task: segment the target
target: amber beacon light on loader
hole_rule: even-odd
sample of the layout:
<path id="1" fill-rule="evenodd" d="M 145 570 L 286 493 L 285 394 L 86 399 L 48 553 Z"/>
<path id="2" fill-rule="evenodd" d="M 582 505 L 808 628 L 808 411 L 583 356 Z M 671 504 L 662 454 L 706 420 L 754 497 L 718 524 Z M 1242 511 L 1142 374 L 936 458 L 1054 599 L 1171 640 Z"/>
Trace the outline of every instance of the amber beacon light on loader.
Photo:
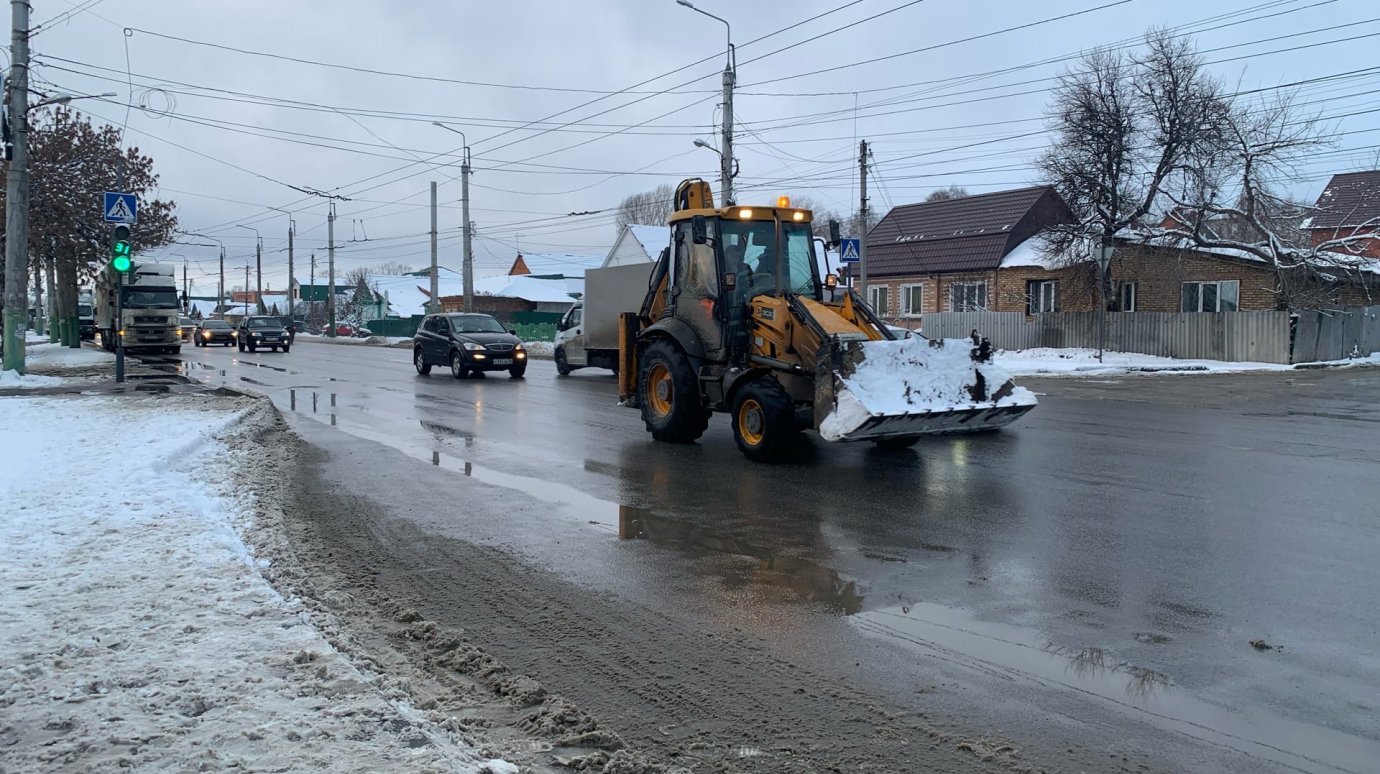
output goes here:
<path id="1" fill-rule="evenodd" d="M 775 460 L 796 443 L 802 430 L 813 429 L 828 441 L 872 441 L 883 447 L 908 447 L 923 435 L 991 431 L 1018 419 L 1036 405 L 1035 396 L 990 362 L 990 348 L 962 340 L 898 339 L 853 290 L 839 287 L 833 274 L 821 278 L 809 210 L 793 209 L 785 196 L 773 207 L 737 205 L 715 209 L 709 184 L 696 178 L 679 184 L 669 222 L 672 237 L 653 268 L 640 310 L 619 315 L 618 379 L 621 404 L 640 409 L 647 428 L 660 442 L 692 443 L 705 432 L 712 412 L 728 413 L 737 447 L 751 460 Z"/>

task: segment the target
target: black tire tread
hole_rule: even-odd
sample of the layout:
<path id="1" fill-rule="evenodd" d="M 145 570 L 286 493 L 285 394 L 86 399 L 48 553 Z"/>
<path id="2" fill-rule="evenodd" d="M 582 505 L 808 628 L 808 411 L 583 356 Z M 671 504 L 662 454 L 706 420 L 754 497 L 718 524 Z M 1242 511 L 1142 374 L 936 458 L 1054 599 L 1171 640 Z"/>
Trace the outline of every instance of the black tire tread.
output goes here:
<path id="1" fill-rule="evenodd" d="M 656 440 L 671 443 L 688 444 L 698 440 L 708 428 L 710 412 L 700 402 L 698 380 L 690 361 L 677 345 L 664 339 L 657 339 L 646 345 L 639 357 L 638 391 L 641 398 L 641 412 L 647 429 Z M 651 364 L 663 360 L 672 374 L 673 403 L 671 413 L 660 423 L 654 422 L 649 413 L 648 380 Z M 694 402 L 675 400 L 684 395 L 691 396 Z"/>
<path id="2" fill-rule="evenodd" d="M 779 382 L 771 376 L 760 376 L 739 386 L 733 393 L 731 422 L 735 443 L 747 459 L 759 462 L 772 462 L 780 459 L 799 439 L 800 431 L 795 421 L 794 401 Z M 761 445 L 754 447 L 746 443 L 739 434 L 738 415 L 740 404 L 748 398 L 754 398 L 762 407 L 766 418 L 765 436 Z"/>

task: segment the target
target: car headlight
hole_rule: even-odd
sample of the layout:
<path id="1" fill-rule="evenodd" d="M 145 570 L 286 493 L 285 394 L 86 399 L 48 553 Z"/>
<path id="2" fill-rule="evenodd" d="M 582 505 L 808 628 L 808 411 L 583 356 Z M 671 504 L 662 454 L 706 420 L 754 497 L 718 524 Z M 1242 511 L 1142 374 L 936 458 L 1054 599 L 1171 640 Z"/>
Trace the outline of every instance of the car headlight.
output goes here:
<path id="1" fill-rule="evenodd" d="M 482 345 L 474 342 L 465 342 L 464 346 L 467 350 L 474 351 L 482 351 L 486 348 Z"/>
<path id="2" fill-rule="evenodd" d="M 212 337 L 212 333 L 208 330 L 209 331 L 203 331 L 202 334 L 204 338 L 208 338 L 208 339 Z"/>
<path id="3" fill-rule="evenodd" d="M 262 334 L 258 332 L 255 332 L 251 335 L 256 338 L 260 338 Z"/>
<path id="4" fill-rule="evenodd" d="M 175 335 L 179 336 L 180 337 L 183 333 L 183 329 L 182 327 L 179 327 L 175 328 Z"/>

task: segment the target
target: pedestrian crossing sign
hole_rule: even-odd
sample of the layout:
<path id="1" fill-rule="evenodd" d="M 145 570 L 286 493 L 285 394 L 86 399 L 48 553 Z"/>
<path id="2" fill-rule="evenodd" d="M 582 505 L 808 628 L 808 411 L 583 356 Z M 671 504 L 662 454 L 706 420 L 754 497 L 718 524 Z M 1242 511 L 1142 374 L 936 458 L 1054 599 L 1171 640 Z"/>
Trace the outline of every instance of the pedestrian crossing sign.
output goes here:
<path id="1" fill-rule="evenodd" d="M 840 263 L 857 263 L 860 261 L 861 241 L 859 238 L 845 238 L 840 241 Z"/>
<path id="2" fill-rule="evenodd" d="M 137 216 L 137 200 L 135 194 L 131 193 L 105 192 L 103 210 L 105 222 L 128 224 L 135 224 Z"/>

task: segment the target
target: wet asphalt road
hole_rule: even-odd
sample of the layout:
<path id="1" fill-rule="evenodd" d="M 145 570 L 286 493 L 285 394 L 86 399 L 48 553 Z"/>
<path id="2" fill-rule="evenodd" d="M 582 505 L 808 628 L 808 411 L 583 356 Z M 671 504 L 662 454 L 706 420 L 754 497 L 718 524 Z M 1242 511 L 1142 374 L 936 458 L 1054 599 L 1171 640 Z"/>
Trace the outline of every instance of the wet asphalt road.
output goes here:
<path id="1" fill-rule="evenodd" d="M 301 342 L 288 354 L 184 349 L 181 360 L 192 378 L 266 393 L 296 423 L 317 422 L 405 453 L 414 465 L 431 464 L 545 503 L 541 519 L 508 520 L 477 507 L 467 529 L 473 540 L 509 548 L 549 572 L 590 589 L 675 607 L 714 626 L 733 626 L 798 659 L 856 663 L 859 683 L 900 707 L 920 703 L 956 724 L 998 729 L 1039 763 L 1056 766 L 1065 744 L 1122 754 L 1161 770 L 1375 771 L 1380 754 L 1380 443 L 1380 369 L 1363 369 L 1241 376 L 1022 381 L 1043 395 L 1041 406 L 1010 430 L 986 437 L 930 439 L 902 454 L 811 440 L 789 464 L 761 467 L 741 458 L 722 417 L 694 447 L 651 443 L 635 411 L 615 406 L 613 377 L 600 370 L 557 379 L 550 362 L 533 361 L 524 381 L 498 376 L 456 382 L 442 369 L 418 378 L 406 350 Z M 610 540 L 637 549 L 610 553 Z M 388 492 L 359 493 L 387 502 Z"/>

